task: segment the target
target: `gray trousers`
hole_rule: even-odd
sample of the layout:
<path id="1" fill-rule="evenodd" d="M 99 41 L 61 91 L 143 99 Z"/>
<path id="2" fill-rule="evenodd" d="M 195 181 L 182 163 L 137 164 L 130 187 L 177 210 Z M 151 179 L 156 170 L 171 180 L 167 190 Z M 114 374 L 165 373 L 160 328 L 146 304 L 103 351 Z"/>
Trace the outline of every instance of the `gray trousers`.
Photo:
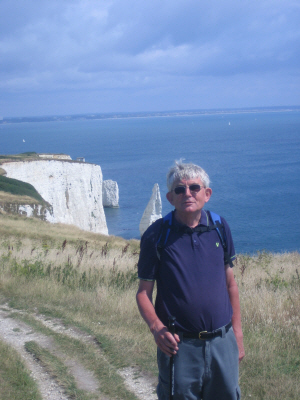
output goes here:
<path id="1" fill-rule="evenodd" d="M 207 340 L 180 338 L 179 349 L 177 354 L 174 358 L 175 391 L 174 400 L 240 400 L 240 389 L 238 383 L 238 374 L 239 376 L 238 361 L 239 353 L 234 333 L 232 327 L 226 334 L 224 328 L 222 328 L 222 337 L 217 337 L 211 340 Z M 170 359 L 158 348 L 157 357 L 159 372 L 159 382 L 157 388 L 158 400 L 169 400 L 169 371 Z"/>

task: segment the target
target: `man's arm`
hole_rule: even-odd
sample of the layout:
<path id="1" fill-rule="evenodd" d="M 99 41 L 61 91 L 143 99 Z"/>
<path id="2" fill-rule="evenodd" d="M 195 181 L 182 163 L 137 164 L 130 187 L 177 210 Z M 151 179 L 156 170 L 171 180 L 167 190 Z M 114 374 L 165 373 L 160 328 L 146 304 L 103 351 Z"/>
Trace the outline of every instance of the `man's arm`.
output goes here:
<path id="1" fill-rule="evenodd" d="M 239 350 L 239 362 L 244 358 L 245 352 L 243 342 L 243 335 L 241 321 L 241 317 L 239 297 L 239 293 L 237 284 L 235 280 L 232 268 L 228 265 L 225 266 L 226 277 L 227 291 L 228 289 L 229 296 L 233 311 L 232 324 Z"/>
<path id="2" fill-rule="evenodd" d="M 150 330 L 154 337 L 155 341 L 157 345 L 163 352 L 169 356 L 171 356 L 178 351 L 178 347 L 177 342 L 180 342 L 178 335 L 173 336 L 169 331 L 168 333 L 168 328 L 161 322 L 156 313 L 154 307 L 152 303 L 152 297 L 154 285 L 154 281 L 148 281 L 140 280 L 139 288 L 136 297 L 137 302 L 140 313 L 143 318 L 148 325 Z"/>

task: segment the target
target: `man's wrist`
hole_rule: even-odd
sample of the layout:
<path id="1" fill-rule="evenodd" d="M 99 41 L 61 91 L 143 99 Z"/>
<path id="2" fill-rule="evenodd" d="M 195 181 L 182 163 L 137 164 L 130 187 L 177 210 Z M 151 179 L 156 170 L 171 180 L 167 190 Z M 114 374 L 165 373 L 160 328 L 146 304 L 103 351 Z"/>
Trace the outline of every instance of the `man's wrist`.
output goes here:
<path id="1" fill-rule="evenodd" d="M 150 332 L 155 336 L 155 334 L 165 327 L 163 323 L 158 319 L 154 321 L 149 325 Z"/>

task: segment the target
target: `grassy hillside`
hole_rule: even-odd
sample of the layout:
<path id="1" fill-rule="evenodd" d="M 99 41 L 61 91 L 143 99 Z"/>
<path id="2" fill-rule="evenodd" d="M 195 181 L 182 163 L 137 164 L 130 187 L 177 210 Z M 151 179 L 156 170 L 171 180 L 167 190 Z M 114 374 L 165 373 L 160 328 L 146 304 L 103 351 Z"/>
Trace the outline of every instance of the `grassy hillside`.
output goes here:
<path id="1" fill-rule="evenodd" d="M 0 191 L 2 192 L 9 193 L 15 196 L 27 196 L 36 200 L 40 203 L 45 203 L 45 202 L 38 192 L 36 190 L 31 184 L 15 179 L 5 177 L 0 175 Z"/>
<path id="2" fill-rule="evenodd" d="M 22 153 L 14 155 L 0 155 L 0 164 L 5 162 L 20 161 L 29 161 L 38 160 L 40 159 L 37 153 L 35 152 L 24 152 L 26 153 Z"/>
<path id="3" fill-rule="evenodd" d="M 139 315 L 135 302 L 135 295 L 137 288 L 137 264 L 140 242 L 85 232 L 71 226 L 53 225 L 38 220 L 16 217 L 0 216 L 0 302 L 16 309 L 13 318 L 23 320 L 35 331 L 42 332 L 53 340 L 63 353 L 77 358 L 98 378 L 103 399 L 137 399 L 129 393 L 117 372 L 125 366 L 133 366 L 143 374 L 157 374 L 155 344 L 151 334 Z M 255 256 L 239 255 L 234 270 L 240 290 L 246 357 L 241 364 L 240 379 L 243 397 L 259 400 L 290 399 L 300 399 L 300 255 L 296 252 L 288 254 L 259 253 Z M 100 350 L 99 355 L 91 345 L 85 347 L 81 342 L 68 340 L 63 333 L 59 334 L 37 322 L 35 317 L 42 314 L 50 321 L 63 321 L 64 326 L 86 332 Z M 33 353 L 53 372 L 61 363 L 49 349 L 44 350 L 28 339 L 27 350 Z"/>
<path id="4" fill-rule="evenodd" d="M 19 180 L 6 177 L 5 166 L 5 162 L 14 161 L 30 161 L 39 159 L 38 154 L 34 152 L 28 152 L 15 155 L 0 155 L 0 166 L 2 163 L 2 167 L 0 167 L 0 201 L 7 202 L 32 204 L 32 199 L 35 199 L 34 203 L 44 204 L 46 203 L 40 195 L 32 185 L 28 183 Z"/>

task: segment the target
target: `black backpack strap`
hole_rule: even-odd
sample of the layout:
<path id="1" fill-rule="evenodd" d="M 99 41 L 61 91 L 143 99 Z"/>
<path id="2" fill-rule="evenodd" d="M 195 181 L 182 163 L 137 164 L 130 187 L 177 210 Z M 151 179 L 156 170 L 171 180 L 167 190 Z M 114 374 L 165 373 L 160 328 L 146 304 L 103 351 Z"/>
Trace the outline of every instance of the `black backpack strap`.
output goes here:
<path id="1" fill-rule="evenodd" d="M 213 212 L 209 211 L 208 212 L 210 217 L 212 222 L 213 222 L 214 226 L 211 227 L 211 229 L 216 229 L 217 232 L 221 242 L 224 252 L 224 261 L 225 265 L 229 264 L 232 269 L 233 265 L 233 264 L 228 252 L 226 234 L 224 226 L 221 221 L 221 217 L 217 214 Z"/>
<path id="2" fill-rule="evenodd" d="M 169 236 L 172 225 L 173 213 L 172 211 L 165 216 L 163 218 L 163 222 L 159 238 L 156 244 L 156 250 L 158 258 L 160 259 L 162 251 L 166 244 Z"/>

